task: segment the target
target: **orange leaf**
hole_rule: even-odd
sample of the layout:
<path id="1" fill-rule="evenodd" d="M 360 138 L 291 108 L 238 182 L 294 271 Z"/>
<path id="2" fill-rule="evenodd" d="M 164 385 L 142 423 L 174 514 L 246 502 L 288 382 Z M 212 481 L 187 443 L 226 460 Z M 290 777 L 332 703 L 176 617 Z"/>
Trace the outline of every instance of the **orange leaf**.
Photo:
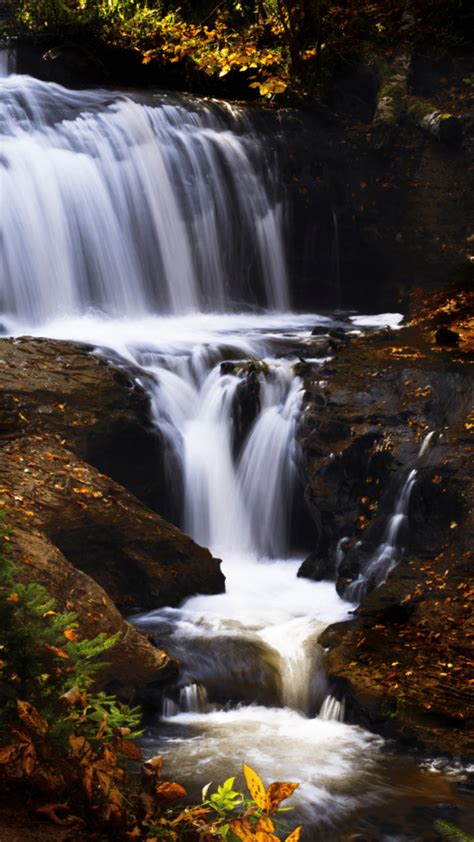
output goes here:
<path id="1" fill-rule="evenodd" d="M 69 655 L 63 650 L 45 643 L 45 647 L 54 654 L 58 657 L 62 658 L 63 659 L 69 659 Z"/>
<path id="2" fill-rule="evenodd" d="M 246 782 L 249 792 L 256 804 L 260 809 L 265 810 L 267 804 L 264 784 L 258 774 L 250 767 L 244 763 L 243 766 L 243 770 Z"/>
<path id="3" fill-rule="evenodd" d="M 47 732 L 49 728 L 48 722 L 46 720 L 30 702 L 18 700 L 16 701 L 18 716 L 31 732 L 39 736 L 44 736 Z"/>
<path id="4" fill-rule="evenodd" d="M 19 595 L 16 593 L 12 593 L 12 594 L 4 600 L 8 603 L 18 603 L 20 599 Z"/>
<path id="5" fill-rule="evenodd" d="M 176 782 L 162 782 L 157 784 L 155 791 L 155 796 L 160 806 L 164 806 L 187 795 L 187 792 L 185 788 Z"/>
<path id="6" fill-rule="evenodd" d="M 268 788 L 266 796 L 266 801 L 267 805 L 266 809 L 270 812 L 274 812 L 282 801 L 291 796 L 299 785 L 298 783 L 280 782 L 271 783 Z"/>
<path id="7" fill-rule="evenodd" d="M 34 746 L 31 742 L 29 745 L 22 746 L 21 753 L 20 764 L 23 772 L 28 778 L 34 770 L 36 764 L 37 758 L 37 754 Z"/>
<path id="8" fill-rule="evenodd" d="M 151 758 L 143 764 L 142 769 L 142 781 L 149 780 L 152 778 L 159 778 L 160 776 L 163 763 L 162 755 L 157 755 Z"/>
<path id="9" fill-rule="evenodd" d="M 76 631 L 72 628 L 68 628 L 63 631 L 63 634 L 66 639 L 72 641 L 76 640 L 78 636 Z"/>
<path id="10" fill-rule="evenodd" d="M 255 831 L 263 831 L 271 833 L 276 829 L 273 822 L 267 815 L 263 814 L 262 815 L 258 822 L 255 826 Z"/>
<path id="11" fill-rule="evenodd" d="M 252 830 L 250 825 L 247 819 L 233 819 L 229 824 L 229 826 L 235 836 L 243 842 L 248 842 L 249 838 L 253 838 L 252 834 Z"/>
<path id="12" fill-rule="evenodd" d="M 57 815 L 57 811 L 62 810 L 69 810 L 69 807 L 67 803 L 57 803 L 55 804 L 48 804 L 41 807 L 37 807 L 35 812 L 46 816 L 55 824 L 59 825 L 63 825 L 67 822 L 62 821 Z"/>
<path id="13" fill-rule="evenodd" d="M 253 837 L 250 837 L 257 842 L 279 842 L 279 837 L 271 833 L 268 833 L 264 831 L 257 831 Z M 250 842 L 249 837 L 247 838 Z"/>
<path id="14" fill-rule="evenodd" d="M 117 753 L 121 754 L 130 760 L 135 761 L 140 761 L 142 758 L 142 754 L 139 748 L 136 744 L 129 740 L 122 739 L 120 740 L 116 740 L 114 743 Z"/>
<path id="15" fill-rule="evenodd" d="M 12 744 L 0 748 L 0 766 L 8 765 L 12 763 L 17 759 L 20 752 L 20 746 L 17 744 Z"/>
<path id="16" fill-rule="evenodd" d="M 91 751 L 91 747 L 87 739 L 83 736 L 79 736 L 69 735 L 69 743 L 73 756 L 78 757 L 82 756 Z"/>

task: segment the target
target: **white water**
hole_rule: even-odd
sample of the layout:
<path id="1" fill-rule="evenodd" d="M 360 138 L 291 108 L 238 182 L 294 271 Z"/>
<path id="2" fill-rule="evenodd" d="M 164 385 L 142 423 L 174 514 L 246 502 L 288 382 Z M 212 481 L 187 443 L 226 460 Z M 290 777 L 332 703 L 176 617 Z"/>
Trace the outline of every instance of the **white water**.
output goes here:
<path id="1" fill-rule="evenodd" d="M 92 307 L 113 316 L 144 316 L 149 310 L 179 314 L 205 309 L 224 310 L 236 299 L 263 303 L 284 310 L 288 306 L 281 204 L 276 201 L 275 160 L 269 159 L 240 109 L 183 103 L 164 96 L 142 102 L 128 96 L 100 92 L 74 92 L 27 77 L 11 76 L 1 82 L 2 179 L 4 239 L 2 309 L 7 314 L 20 314 L 30 323 L 40 322 L 55 315 L 72 315 Z M 237 225 L 240 237 L 232 236 Z"/>
<path id="2" fill-rule="evenodd" d="M 150 751 L 164 750 L 169 774 L 202 786 L 210 777 L 217 782 L 237 771 L 243 759 L 255 766 L 265 778 L 302 780 L 298 800 L 316 827 L 328 827 L 358 807 L 381 798 L 380 741 L 363 730 L 340 722 L 342 708 L 329 701 L 318 636 L 329 623 L 345 618 L 351 606 L 338 597 L 331 583 L 297 579 L 300 558 L 292 558 L 288 519 L 297 476 L 294 428 L 301 398 L 301 382 L 294 376 L 292 348 L 310 346 L 310 330 L 315 324 L 334 325 L 332 318 L 290 313 L 284 249 L 284 206 L 278 198 L 274 164 L 239 109 L 186 102 L 163 96 L 142 98 L 97 91 L 73 92 L 24 77 L 10 76 L 1 85 L 3 245 L 0 308 L 7 333 L 82 340 L 131 367 L 150 396 L 154 422 L 163 434 L 181 479 L 183 527 L 225 560 L 226 594 L 193 597 L 178 609 L 162 609 L 135 620 L 139 626 L 151 629 L 183 663 L 179 685 L 163 698 L 163 720 L 147 736 Z M 258 411 L 239 450 L 235 438 L 235 402 L 249 359 L 255 359 L 260 390 Z M 254 306 L 257 301 L 281 312 L 241 313 L 235 301 Z M 221 374 L 220 362 L 235 361 L 234 372 Z M 378 318 L 377 324 L 391 323 L 398 318 L 390 314 Z"/>
<path id="3" fill-rule="evenodd" d="M 403 553 L 402 532 L 407 522 L 409 506 L 411 495 L 416 482 L 418 471 L 415 466 L 408 474 L 397 499 L 394 511 L 388 522 L 386 531 L 382 542 L 373 556 L 354 582 L 346 587 L 346 597 L 358 603 L 365 594 L 369 586 L 379 586 L 386 580 L 388 575 L 398 563 Z M 430 431 L 424 438 L 416 459 L 417 466 L 429 448 L 435 431 Z"/>
<path id="4" fill-rule="evenodd" d="M 320 711 L 319 716 L 322 720 L 331 721 L 343 721 L 345 712 L 345 704 L 344 700 L 341 701 L 329 694 L 324 700 Z"/>

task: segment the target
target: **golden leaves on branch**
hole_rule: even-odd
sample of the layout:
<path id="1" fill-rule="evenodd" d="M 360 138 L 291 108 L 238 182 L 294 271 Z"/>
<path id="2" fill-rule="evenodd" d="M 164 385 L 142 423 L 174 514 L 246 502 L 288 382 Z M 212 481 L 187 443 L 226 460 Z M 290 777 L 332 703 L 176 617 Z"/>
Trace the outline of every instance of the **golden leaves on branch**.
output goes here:
<path id="1" fill-rule="evenodd" d="M 251 827 L 247 820 L 233 820 L 229 825 L 236 836 L 246 842 L 253 840 L 257 842 L 279 842 L 279 838 L 274 832 L 276 827 L 268 814 L 277 812 L 281 803 L 292 795 L 299 785 L 298 783 L 284 782 L 274 782 L 266 789 L 259 775 L 249 765 L 243 764 L 243 771 L 247 787 L 255 803 L 262 813 L 257 824 Z M 302 827 L 296 827 L 284 842 L 298 842 Z"/>

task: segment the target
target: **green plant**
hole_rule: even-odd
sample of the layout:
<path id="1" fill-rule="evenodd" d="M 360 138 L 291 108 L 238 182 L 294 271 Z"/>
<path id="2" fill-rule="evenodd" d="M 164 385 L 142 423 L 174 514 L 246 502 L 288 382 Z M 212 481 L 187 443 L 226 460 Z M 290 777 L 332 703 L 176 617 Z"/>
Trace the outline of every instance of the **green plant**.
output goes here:
<path id="1" fill-rule="evenodd" d="M 450 842 L 474 842 L 474 837 L 462 831 L 450 823 L 443 820 L 437 820 L 435 823 L 435 829 L 445 838 Z"/>

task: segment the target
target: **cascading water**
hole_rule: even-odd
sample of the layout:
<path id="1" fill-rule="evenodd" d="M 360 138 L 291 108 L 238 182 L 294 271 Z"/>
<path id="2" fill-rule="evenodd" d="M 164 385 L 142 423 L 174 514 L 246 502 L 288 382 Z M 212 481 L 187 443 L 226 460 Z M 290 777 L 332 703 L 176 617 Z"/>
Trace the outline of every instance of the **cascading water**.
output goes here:
<path id="1" fill-rule="evenodd" d="M 226 594 L 193 597 L 179 608 L 165 608 L 134 620 L 140 627 L 150 629 L 182 664 L 179 684 L 164 694 L 160 723 L 146 732 L 145 745 L 166 755 L 168 772 L 198 789 L 211 778 L 217 782 L 237 771 L 243 759 L 255 766 L 266 779 L 302 780 L 299 805 L 308 820 L 307 839 L 325 838 L 336 821 L 387 793 L 380 739 L 342 722 L 342 704 L 329 696 L 317 637 L 329 623 L 346 617 L 350 606 L 338 597 L 331 582 L 309 582 L 295 576 L 301 560 L 291 556 L 289 517 L 297 479 L 294 431 L 303 387 L 295 371 L 298 353 L 311 346 L 311 327 L 338 325 L 329 317 L 289 313 L 289 293 L 285 267 L 284 206 L 278 190 L 273 161 L 240 109 L 159 95 L 131 96 L 103 91 L 71 91 L 25 77 L 11 76 L 3 80 L 0 119 L 4 232 L 0 305 L 5 331 L 86 341 L 132 370 L 149 394 L 153 418 L 166 444 L 169 488 L 174 487 L 182 527 L 224 559 Z M 275 312 L 249 312 L 258 302 Z M 242 389 L 252 398 L 243 412 Z"/>
<path id="2" fill-rule="evenodd" d="M 398 563 L 403 553 L 403 547 L 401 543 L 401 534 L 407 520 L 410 499 L 416 480 L 418 471 L 416 467 L 411 470 L 402 486 L 398 497 L 393 515 L 390 517 L 383 540 L 374 555 L 360 573 L 356 580 L 347 586 L 345 593 L 348 599 L 359 602 L 366 593 L 369 587 L 376 587 L 383 583 L 391 571 Z M 434 430 L 425 436 L 416 459 L 417 466 L 428 450 L 434 434 Z"/>
<path id="3" fill-rule="evenodd" d="M 73 92 L 26 77 L 12 76 L 3 82 L 0 128 L 2 135 L 2 190 L 4 207 L 4 277 L 1 306 L 3 313 L 19 315 L 30 323 L 94 308 L 112 316 L 141 316 L 150 311 L 180 314 L 204 309 L 225 310 L 235 300 L 259 301 L 280 311 L 289 308 L 282 230 L 282 210 L 273 193 L 276 182 L 270 175 L 265 182 L 260 173 L 275 170 L 275 162 L 267 158 L 241 111 L 229 107 L 191 106 L 166 97 L 145 103 L 103 92 Z M 238 224 L 239 238 L 232 236 Z"/>

